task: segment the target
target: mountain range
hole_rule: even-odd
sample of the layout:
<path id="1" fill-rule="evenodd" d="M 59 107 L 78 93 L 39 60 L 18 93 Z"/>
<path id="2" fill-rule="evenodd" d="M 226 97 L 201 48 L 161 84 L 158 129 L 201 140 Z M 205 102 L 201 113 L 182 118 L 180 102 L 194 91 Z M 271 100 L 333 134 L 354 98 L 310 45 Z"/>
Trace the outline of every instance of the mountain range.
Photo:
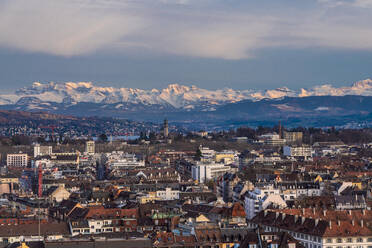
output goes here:
<path id="1" fill-rule="evenodd" d="M 205 126 L 217 126 L 226 127 L 236 123 L 250 124 L 271 121 L 277 118 L 305 125 L 311 121 L 314 125 L 345 124 L 345 120 L 352 122 L 368 122 L 370 113 L 372 113 L 372 79 L 367 79 L 353 83 L 347 87 L 334 87 L 328 84 L 316 86 L 308 89 L 292 90 L 286 87 L 269 90 L 235 90 L 228 88 L 213 90 L 202 89 L 195 86 L 172 84 L 162 90 L 154 89 L 148 90 L 128 88 L 98 87 L 89 82 L 43 83 L 35 82 L 31 86 L 18 89 L 11 94 L 0 94 L 0 109 L 7 110 L 38 111 L 79 116 L 99 116 L 125 118 L 137 120 L 158 121 L 165 117 L 178 123 L 194 125 L 198 128 Z"/>
<path id="2" fill-rule="evenodd" d="M 29 104 L 30 109 L 37 108 L 44 108 L 47 103 L 62 103 L 65 105 L 73 105 L 79 103 L 90 103 L 111 104 L 118 103 L 117 108 L 121 108 L 120 103 L 130 104 L 159 105 L 181 109 L 196 109 L 199 107 L 214 106 L 246 100 L 258 101 L 264 99 L 276 99 L 286 97 L 331 96 L 359 95 L 364 96 L 372 96 L 372 79 L 367 79 L 353 83 L 352 86 L 336 88 L 329 84 L 320 85 L 308 89 L 292 90 L 286 87 L 269 90 L 235 90 L 228 88 L 213 90 L 202 89 L 195 86 L 188 86 L 176 84 L 171 84 L 166 88 L 160 90 L 156 89 L 146 90 L 130 88 L 98 87 L 89 82 L 44 83 L 34 82 L 31 86 L 21 88 L 10 94 L 0 94 L 0 105 L 16 104 L 21 105 Z"/>

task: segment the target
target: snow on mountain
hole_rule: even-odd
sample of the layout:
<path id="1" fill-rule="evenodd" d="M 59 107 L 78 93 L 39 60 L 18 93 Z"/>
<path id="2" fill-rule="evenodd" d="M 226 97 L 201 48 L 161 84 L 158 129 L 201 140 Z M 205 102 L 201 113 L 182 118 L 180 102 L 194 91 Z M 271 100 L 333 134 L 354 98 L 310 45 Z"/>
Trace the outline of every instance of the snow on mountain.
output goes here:
<path id="1" fill-rule="evenodd" d="M 367 79 L 355 83 L 348 87 L 342 87 L 338 88 L 328 84 L 316 86 L 309 89 L 302 89 L 295 91 L 285 87 L 269 90 L 235 90 L 228 88 L 213 90 L 202 89 L 195 86 L 188 86 L 176 84 L 171 84 L 166 88 L 159 90 L 157 89 L 147 90 L 128 88 L 100 87 L 94 85 L 90 82 L 76 82 L 56 83 L 52 82 L 46 83 L 35 82 L 31 86 L 22 88 L 11 94 L 0 95 L 0 105 L 12 104 L 37 106 L 35 105 L 48 102 L 72 105 L 81 102 L 87 102 L 107 104 L 118 104 L 118 108 L 122 107 L 121 103 L 125 103 L 151 105 L 170 106 L 175 108 L 194 109 L 198 106 L 202 106 L 206 109 L 210 109 L 217 105 L 236 102 L 243 100 L 249 100 L 258 101 L 264 99 L 279 99 L 285 97 L 329 96 L 359 95 L 366 96 L 372 96 L 372 79 Z"/>

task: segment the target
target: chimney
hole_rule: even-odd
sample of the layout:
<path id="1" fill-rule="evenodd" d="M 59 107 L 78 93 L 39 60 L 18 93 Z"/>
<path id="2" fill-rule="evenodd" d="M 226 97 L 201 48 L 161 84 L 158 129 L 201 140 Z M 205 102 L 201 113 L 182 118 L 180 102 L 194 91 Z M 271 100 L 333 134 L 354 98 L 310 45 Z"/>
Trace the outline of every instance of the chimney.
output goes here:
<path id="1" fill-rule="evenodd" d="M 348 214 L 351 215 L 351 210 L 348 210 Z"/>
<path id="2" fill-rule="evenodd" d="M 315 225 L 316 227 L 319 223 L 319 219 L 317 217 L 315 220 Z"/>
<path id="3" fill-rule="evenodd" d="M 316 212 L 315 206 L 313 209 L 312 207 L 313 213 L 314 216 Z"/>
<path id="4" fill-rule="evenodd" d="M 327 210 L 323 210 L 323 216 L 326 216 Z"/>
<path id="5" fill-rule="evenodd" d="M 363 227 L 364 227 L 364 223 L 363 218 L 360 223 L 360 226 Z"/>
<path id="6" fill-rule="evenodd" d="M 355 220 L 353 218 L 352 220 L 352 226 L 356 225 L 355 224 Z"/>
<path id="7" fill-rule="evenodd" d="M 332 229 L 332 221 L 329 221 L 329 228 Z"/>
<path id="8" fill-rule="evenodd" d="M 294 215 L 294 222 L 296 223 L 298 220 L 298 215 Z"/>
<path id="9" fill-rule="evenodd" d="M 363 216 L 364 215 L 366 214 L 366 210 L 364 208 L 362 211 Z"/>
<path id="10" fill-rule="evenodd" d="M 302 214 L 305 215 L 305 208 L 302 208 Z"/>
<path id="11" fill-rule="evenodd" d="M 340 226 L 340 220 L 337 220 L 337 225 Z"/>
<path id="12" fill-rule="evenodd" d="M 306 218 L 303 216 L 301 216 L 301 224 L 303 224 L 304 223 Z"/>

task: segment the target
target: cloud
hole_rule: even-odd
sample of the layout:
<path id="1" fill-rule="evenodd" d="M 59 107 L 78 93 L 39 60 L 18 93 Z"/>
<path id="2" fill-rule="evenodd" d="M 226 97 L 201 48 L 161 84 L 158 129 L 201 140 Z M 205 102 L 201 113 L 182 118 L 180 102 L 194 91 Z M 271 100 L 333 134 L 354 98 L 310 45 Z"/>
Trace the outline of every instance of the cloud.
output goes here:
<path id="1" fill-rule="evenodd" d="M 294 6 L 283 2 L 283 8 L 266 7 L 259 3 L 247 4 L 240 0 L 223 1 L 219 0 L 71 0 L 3 0 L 0 4 L 0 46 L 18 49 L 29 52 L 38 52 L 62 56 L 72 56 L 93 53 L 104 50 L 111 50 L 121 52 L 143 52 L 149 55 L 156 54 L 167 54 L 207 58 L 236 59 L 253 58 L 259 49 L 283 47 L 324 47 L 338 49 L 355 49 L 372 50 L 372 29 L 368 26 L 369 12 L 363 10 L 372 6 L 372 0 L 312 0 L 312 8 L 298 4 Z"/>

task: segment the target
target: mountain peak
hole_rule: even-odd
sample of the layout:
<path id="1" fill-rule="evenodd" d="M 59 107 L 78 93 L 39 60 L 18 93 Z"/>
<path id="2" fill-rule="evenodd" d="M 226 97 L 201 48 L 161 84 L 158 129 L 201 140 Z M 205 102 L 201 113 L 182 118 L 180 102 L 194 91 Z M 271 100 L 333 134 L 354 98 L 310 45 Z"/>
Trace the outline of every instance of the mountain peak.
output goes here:
<path id="1" fill-rule="evenodd" d="M 12 94 L 0 95 L 0 105 L 22 103 L 22 104 L 31 103 L 35 105 L 38 103 L 37 99 L 40 100 L 40 104 L 45 102 L 62 104 L 76 104 L 81 102 L 109 104 L 140 104 L 148 106 L 152 105 L 167 106 L 172 106 L 176 108 L 194 109 L 198 106 L 203 106 L 203 108 L 244 100 L 249 100 L 258 101 L 264 99 L 281 99 L 285 97 L 334 96 L 355 95 L 372 96 L 372 79 L 366 79 L 354 83 L 348 87 L 335 87 L 329 84 L 318 85 L 308 89 L 292 90 L 287 87 L 280 87 L 275 89 L 261 90 L 236 90 L 229 88 L 213 90 L 202 89 L 194 85 L 188 86 L 176 83 L 170 84 L 165 88 L 161 89 L 144 90 L 135 88 L 126 88 L 104 87 L 95 86 L 92 82 L 70 82 L 60 83 L 50 82 L 46 83 L 36 82 L 32 83 L 29 87 L 24 87 L 17 90 Z M 22 97 L 22 101 L 18 102 Z"/>

